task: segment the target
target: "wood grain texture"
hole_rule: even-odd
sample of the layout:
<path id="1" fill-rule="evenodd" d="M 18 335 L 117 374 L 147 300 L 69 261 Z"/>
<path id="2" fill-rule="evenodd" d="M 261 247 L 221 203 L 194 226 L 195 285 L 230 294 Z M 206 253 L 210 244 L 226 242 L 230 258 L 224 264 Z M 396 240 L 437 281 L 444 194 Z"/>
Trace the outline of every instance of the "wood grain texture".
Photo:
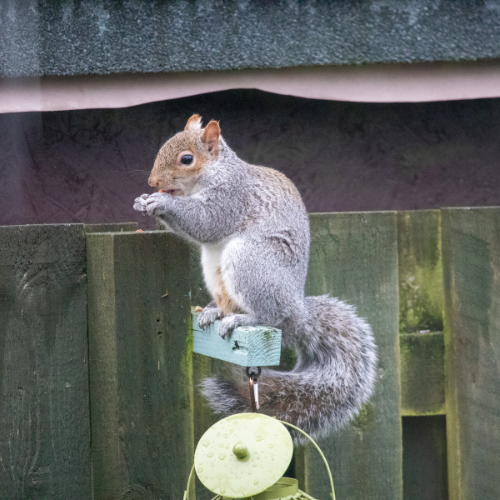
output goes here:
<path id="1" fill-rule="evenodd" d="M 157 498 L 178 499 L 185 487 L 193 457 L 192 346 L 189 289 L 189 253 L 186 245 L 174 236 L 165 232 L 146 232 L 142 233 L 94 234 L 87 235 L 89 299 L 90 381 L 91 392 L 93 493 L 96 499 L 113 498 L 142 499 Z"/>
<path id="2" fill-rule="evenodd" d="M 85 233 L 90 233 L 113 232 L 130 232 L 138 230 L 138 224 L 135 222 L 125 222 L 123 223 L 115 223 L 93 224 L 84 224 L 84 229 Z"/>
<path id="3" fill-rule="evenodd" d="M 319 443 L 331 466 L 338 499 L 400 499 L 402 495 L 402 445 L 400 409 L 398 309 L 397 223 L 396 212 L 373 212 L 367 213 L 314 214 L 310 216 L 312 240 L 310 262 L 306 290 L 308 296 L 329 293 L 356 306 L 358 313 L 370 323 L 375 336 L 379 359 L 375 393 L 356 419 L 346 428 Z M 296 464 L 297 474 L 307 492 L 316 498 L 328 498 L 329 493 L 327 476 L 322 462 L 313 448 L 307 446 Z"/>
<path id="4" fill-rule="evenodd" d="M 90 434 L 89 411 L 85 233 L 83 224 L 62 225 L 0 226 L 0 498 L 91 498 L 90 458 Z"/>
<path id="5" fill-rule="evenodd" d="M 445 413 L 444 363 L 444 345 L 442 332 L 432 332 L 417 334 L 400 334 L 401 372 L 401 415 L 406 416 L 440 415 Z"/>
<path id="6" fill-rule="evenodd" d="M 198 313 L 193 313 L 193 352 L 245 367 L 276 366 L 280 365 L 281 345 L 281 330 L 270 327 L 239 327 L 234 329 L 231 335 L 223 339 L 219 335 L 218 330 L 219 320 L 204 330 L 198 326 Z"/>
<path id="7" fill-rule="evenodd" d="M 479 208 L 475 209 L 442 209 L 442 240 L 445 301 L 445 356 L 446 402 L 449 482 L 450 498 L 457 500 L 491 500 L 500 498 L 500 253 L 500 208 Z"/>

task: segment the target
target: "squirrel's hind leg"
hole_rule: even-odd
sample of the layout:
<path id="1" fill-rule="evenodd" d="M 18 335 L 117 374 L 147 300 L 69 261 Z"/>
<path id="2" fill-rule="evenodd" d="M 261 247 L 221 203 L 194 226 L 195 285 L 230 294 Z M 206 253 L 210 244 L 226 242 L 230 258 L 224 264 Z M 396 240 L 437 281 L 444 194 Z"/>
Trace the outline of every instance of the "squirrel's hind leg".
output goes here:
<path id="1" fill-rule="evenodd" d="M 257 326 L 263 323 L 258 318 L 251 314 L 234 314 L 232 313 L 227 315 L 223 318 L 219 324 L 219 335 L 223 338 L 231 334 L 234 329 L 240 326 Z"/>

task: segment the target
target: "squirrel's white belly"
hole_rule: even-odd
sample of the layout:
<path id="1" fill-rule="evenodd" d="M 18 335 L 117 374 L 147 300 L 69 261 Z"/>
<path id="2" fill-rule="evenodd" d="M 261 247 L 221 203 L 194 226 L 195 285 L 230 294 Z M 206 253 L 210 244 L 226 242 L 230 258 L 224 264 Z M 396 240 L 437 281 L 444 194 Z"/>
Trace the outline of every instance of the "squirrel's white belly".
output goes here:
<path id="1" fill-rule="evenodd" d="M 223 244 L 216 244 L 212 245 L 201 245 L 201 260 L 204 278 L 208 289 L 213 297 L 217 282 L 216 276 L 221 265 L 221 256 L 223 248 Z"/>
<path id="2" fill-rule="evenodd" d="M 242 311 L 248 311 L 241 295 L 237 293 L 234 286 L 233 273 L 234 266 L 231 265 L 231 261 L 237 257 L 238 252 L 238 248 L 243 242 L 242 237 L 232 237 L 218 244 L 208 245 L 202 245 L 201 250 L 201 260 L 205 282 L 209 291 L 220 307 L 219 303 L 224 295 L 228 295 L 230 300 L 238 306 Z"/>

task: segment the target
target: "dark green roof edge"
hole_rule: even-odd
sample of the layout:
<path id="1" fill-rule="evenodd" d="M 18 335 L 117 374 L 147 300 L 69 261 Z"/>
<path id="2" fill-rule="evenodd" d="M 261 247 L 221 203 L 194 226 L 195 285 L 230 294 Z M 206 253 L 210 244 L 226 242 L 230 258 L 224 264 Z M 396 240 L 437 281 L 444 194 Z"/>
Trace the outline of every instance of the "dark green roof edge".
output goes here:
<path id="1" fill-rule="evenodd" d="M 491 59 L 500 59 L 500 0 L 290 0 L 286 1 L 256 0 L 233 1 L 227 0 L 128 1 L 106 0 L 7 0 L 0 3 L 0 76 L 9 77 L 22 76 L 168 72 L 376 63 L 402 63 Z"/>

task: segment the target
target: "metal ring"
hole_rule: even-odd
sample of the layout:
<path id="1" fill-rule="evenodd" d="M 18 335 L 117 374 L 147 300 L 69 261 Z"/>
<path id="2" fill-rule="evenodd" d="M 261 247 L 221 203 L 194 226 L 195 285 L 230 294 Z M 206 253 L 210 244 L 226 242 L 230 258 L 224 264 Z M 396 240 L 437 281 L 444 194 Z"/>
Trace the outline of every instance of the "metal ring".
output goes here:
<path id="1" fill-rule="evenodd" d="M 250 372 L 250 367 L 246 367 L 246 375 L 250 378 L 251 378 L 255 381 L 257 381 L 258 377 L 260 376 L 262 371 L 261 367 L 257 367 L 257 373 L 253 372 L 254 371 Z"/>

